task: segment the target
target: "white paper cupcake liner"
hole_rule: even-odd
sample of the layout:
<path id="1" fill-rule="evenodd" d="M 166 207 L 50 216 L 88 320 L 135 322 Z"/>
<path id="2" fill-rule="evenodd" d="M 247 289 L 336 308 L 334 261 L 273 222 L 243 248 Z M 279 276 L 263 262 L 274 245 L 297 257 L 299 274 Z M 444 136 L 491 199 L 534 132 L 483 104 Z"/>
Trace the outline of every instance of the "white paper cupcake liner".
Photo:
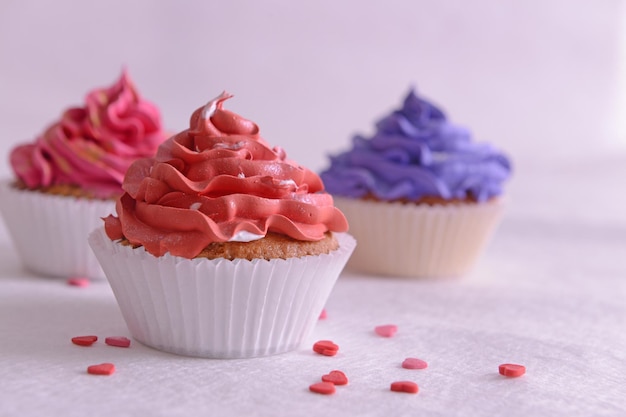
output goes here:
<path id="1" fill-rule="evenodd" d="M 335 197 L 335 204 L 347 217 L 351 233 L 359 244 L 348 263 L 348 268 L 373 274 L 384 275 L 423 277 L 458 276 L 468 272 L 483 251 L 500 219 L 504 206 L 503 201 L 498 199 L 478 204 L 435 206 L 367 201 Z"/>
<path id="2" fill-rule="evenodd" d="M 28 269 L 43 276 L 54 277 L 84 277 L 92 279 L 104 279 L 104 274 L 87 241 L 89 233 L 104 223 L 101 218 L 115 212 L 115 203 L 111 201 L 95 200 L 46 194 L 41 192 L 16 189 L 9 181 L 1 181 L 0 186 L 0 211 L 18 254 L 24 266 Z"/>
<path id="3" fill-rule="evenodd" d="M 140 247 L 135 249 L 110 240 L 101 227 L 90 235 L 89 241 L 106 274 L 132 336 L 142 343 L 160 350 L 182 355 L 212 358 L 245 358 L 272 355 L 296 349 L 308 336 L 316 322 L 335 283 L 356 245 L 355 240 L 348 234 L 335 234 L 341 247 L 328 255 L 308 256 L 300 258 L 265 260 L 187 259 L 167 254 L 157 258 Z"/>

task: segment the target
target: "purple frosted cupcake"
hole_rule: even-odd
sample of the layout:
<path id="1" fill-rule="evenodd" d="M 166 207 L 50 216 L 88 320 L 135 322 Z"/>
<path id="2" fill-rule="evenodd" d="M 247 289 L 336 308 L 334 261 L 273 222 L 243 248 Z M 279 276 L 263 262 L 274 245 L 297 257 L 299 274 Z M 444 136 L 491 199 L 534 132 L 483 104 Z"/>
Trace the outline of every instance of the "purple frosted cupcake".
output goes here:
<path id="1" fill-rule="evenodd" d="M 448 121 L 444 113 L 434 105 L 418 96 L 411 89 L 400 108 L 378 122 L 373 137 L 354 136 L 352 149 L 331 157 L 330 167 L 320 175 L 328 192 L 334 195 L 336 205 L 348 218 L 351 233 L 359 243 L 348 264 L 351 268 L 374 274 L 409 276 L 449 276 L 462 275 L 471 269 L 495 229 L 503 211 L 503 184 L 510 177 L 511 163 L 503 153 L 488 144 L 475 142 L 469 130 Z"/>

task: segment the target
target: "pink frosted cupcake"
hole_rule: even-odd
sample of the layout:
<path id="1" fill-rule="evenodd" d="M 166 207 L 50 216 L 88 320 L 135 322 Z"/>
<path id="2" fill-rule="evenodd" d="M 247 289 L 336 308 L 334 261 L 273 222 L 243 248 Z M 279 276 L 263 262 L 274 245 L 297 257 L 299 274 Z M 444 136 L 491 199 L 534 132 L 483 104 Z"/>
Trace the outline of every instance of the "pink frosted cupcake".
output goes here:
<path id="1" fill-rule="evenodd" d="M 224 101 L 231 97 L 225 93 L 193 113 L 189 129 L 179 133 L 161 145 L 156 157 L 135 162 L 127 172 L 123 186 L 126 193 L 117 201 L 116 214 L 105 219 L 105 226 L 90 235 L 89 241 L 105 272 L 133 337 L 148 346 L 178 354 L 217 358 L 240 358 L 262 356 L 284 352 L 297 348 L 310 333 L 337 278 L 355 247 L 355 240 L 345 233 L 348 227 L 345 217 L 334 205 L 332 197 L 324 191 L 319 176 L 287 159 L 283 149 L 269 146 L 260 135 L 256 124 L 222 108 Z"/>
<path id="2" fill-rule="evenodd" d="M 154 154 L 158 146 L 165 139 L 158 108 L 140 97 L 125 70 L 118 81 L 110 87 L 93 90 L 87 94 L 85 106 L 67 109 L 59 121 L 55 122 L 31 143 L 17 146 L 11 151 L 10 160 L 16 179 L 4 181 L 0 184 L 0 209 L 19 255 L 25 267 L 39 274 L 49 276 L 102 278 L 103 273 L 85 240 L 89 232 L 100 225 L 101 219 L 114 211 L 114 199 L 122 194 L 121 186 L 125 172 L 134 160 Z"/>

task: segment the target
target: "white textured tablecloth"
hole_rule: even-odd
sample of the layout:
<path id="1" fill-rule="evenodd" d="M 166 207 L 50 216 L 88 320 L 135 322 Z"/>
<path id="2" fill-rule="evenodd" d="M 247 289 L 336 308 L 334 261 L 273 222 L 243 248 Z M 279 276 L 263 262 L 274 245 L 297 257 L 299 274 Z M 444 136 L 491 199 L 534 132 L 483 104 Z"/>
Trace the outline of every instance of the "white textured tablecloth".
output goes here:
<path id="1" fill-rule="evenodd" d="M 38 278 L 22 270 L 4 228 L 0 234 L 0 416 L 164 415 L 269 416 L 320 415 L 389 416 L 414 415 L 445 416 L 626 416 L 626 158 L 608 158 L 595 161 L 537 169 L 531 164 L 519 164 L 511 191 L 509 211 L 490 246 L 471 275 L 459 279 L 419 280 L 361 276 L 346 271 L 339 280 L 327 304 L 328 318 L 319 322 L 309 340 L 299 351 L 267 358 L 243 360 L 210 360 L 181 357 L 156 351 L 133 341 L 129 350 L 104 345 L 105 336 L 130 336 L 106 281 L 85 288 L 69 287 L 64 281 Z M 330 397 L 311 393 L 307 388 L 333 369 L 343 370 L 351 381 Z M 319 339 L 331 339 L 341 346 L 337 357 L 327 357 L 313 353 L 311 345 Z M 506 379 L 498 374 L 498 364 L 510 362 L 526 365 L 526 376 Z M 390 382 L 409 379 L 418 383 L 421 391 L 416 395 L 390 392 Z M 87 375 L 87 365 L 112 361 L 118 369 L 112 377 Z M 97 334 L 101 339 L 89 349 L 71 344 L 71 336 Z M 418 357 L 429 362 L 426 370 L 408 370 L 399 366 L 405 357 Z M 396 323 L 399 332 L 392 338 L 381 338 L 372 331 L 376 325 Z"/>

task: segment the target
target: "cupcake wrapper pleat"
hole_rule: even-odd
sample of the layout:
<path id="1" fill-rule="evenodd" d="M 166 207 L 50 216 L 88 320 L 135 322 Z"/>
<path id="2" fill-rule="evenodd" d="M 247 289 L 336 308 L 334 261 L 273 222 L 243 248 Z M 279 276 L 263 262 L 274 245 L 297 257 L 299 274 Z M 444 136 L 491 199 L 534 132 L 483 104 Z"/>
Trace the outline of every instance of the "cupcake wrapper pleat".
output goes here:
<path id="1" fill-rule="evenodd" d="M 114 212 L 115 202 L 53 195 L 35 191 L 21 190 L 14 187 L 7 180 L 0 184 L 0 211 L 18 254 L 24 266 L 28 269 L 43 276 L 58 277 L 84 277 L 94 279 L 104 279 L 104 274 L 87 241 L 89 233 L 103 224 L 102 218 Z"/>
<path id="2" fill-rule="evenodd" d="M 167 254 L 158 258 L 148 253 L 142 248 L 133 248 L 110 240 L 101 227 L 90 235 L 89 242 L 97 256 L 111 285 L 123 316 L 133 337 L 142 343 L 160 350 L 183 355 L 216 358 L 243 358 L 272 355 L 296 349 L 309 335 L 334 285 L 356 244 L 353 238 L 346 234 L 336 234 L 341 247 L 330 254 L 298 258 L 265 260 L 187 259 Z"/>
<path id="3" fill-rule="evenodd" d="M 501 200 L 493 200 L 487 203 L 435 206 L 365 201 L 336 197 L 335 204 L 347 217 L 350 227 L 350 232 L 358 242 L 358 247 L 348 263 L 348 268 L 372 274 L 423 277 L 452 276 L 462 275 L 470 270 L 488 242 L 500 219 L 504 205 Z"/>

